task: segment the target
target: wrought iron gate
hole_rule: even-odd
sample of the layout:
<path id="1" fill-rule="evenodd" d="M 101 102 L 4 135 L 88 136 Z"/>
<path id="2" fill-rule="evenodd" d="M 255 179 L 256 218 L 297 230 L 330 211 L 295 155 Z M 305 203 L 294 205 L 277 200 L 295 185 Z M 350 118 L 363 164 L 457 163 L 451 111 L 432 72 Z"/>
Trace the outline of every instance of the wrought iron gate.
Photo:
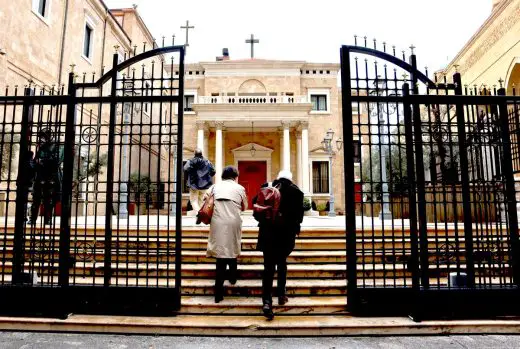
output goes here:
<path id="1" fill-rule="evenodd" d="M 0 186 L 0 218 L 2 234 L 0 238 L 0 302 L 4 312 L 67 314 L 71 312 L 96 313 L 113 313 L 170 314 L 180 308 L 181 194 L 182 158 L 183 130 L 184 46 L 171 46 L 122 54 L 116 47 L 111 69 L 100 76 L 70 73 L 67 92 L 64 87 L 29 87 L 7 90 L 6 97 L 0 97 L 0 149 L 2 156 Z M 176 72 L 172 70 L 174 57 L 179 64 Z"/>
<path id="2" fill-rule="evenodd" d="M 418 70 L 415 55 L 398 57 L 394 47 L 378 50 L 375 40 L 373 48 L 368 48 L 366 40 L 364 46 L 343 46 L 341 50 L 343 125 L 346 145 L 358 140 L 361 146 L 362 162 L 359 169 L 355 168 L 353 149 L 345 149 L 345 180 L 347 211 L 348 303 L 353 312 L 406 312 L 419 318 L 428 314 L 479 314 L 520 313 L 514 299 L 518 297 L 519 267 L 518 223 L 513 158 L 512 154 L 518 154 L 518 97 L 506 96 L 504 87 L 463 87 L 459 72 L 450 81 L 445 77 L 432 81 Z M 361 181 L 361 193 L 355 193 L 355 181 Z M 364 198 L 360 204 L 354 200 L 356 195 Z"/>

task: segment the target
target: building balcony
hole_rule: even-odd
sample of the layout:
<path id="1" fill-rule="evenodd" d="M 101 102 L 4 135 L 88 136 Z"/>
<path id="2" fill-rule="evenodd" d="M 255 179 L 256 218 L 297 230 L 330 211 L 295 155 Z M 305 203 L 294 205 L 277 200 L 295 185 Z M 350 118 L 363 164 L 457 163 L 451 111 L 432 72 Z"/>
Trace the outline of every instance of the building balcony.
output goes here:
<path id="1" fill-rule="evenodd" d="M 196 104 L 304 104 L 309 103 L 307 96 L 199 96 Z"/>
<path id="2" fill-rule="evenodd" d="M 247 119 L 250 117 L 275 119 L 280 120 L 283 118 L 296 118 L 301 119 L 308 116 L 312 109 L 312 105 L 308 100 L 307 96 L 199 96 L 191 106 L 194 114 L 198 115 L 199 119 L 204 120 L 211 120 L 215 118 L 222 118 L 224 114 L 228 118 L 236 118 Z"/>

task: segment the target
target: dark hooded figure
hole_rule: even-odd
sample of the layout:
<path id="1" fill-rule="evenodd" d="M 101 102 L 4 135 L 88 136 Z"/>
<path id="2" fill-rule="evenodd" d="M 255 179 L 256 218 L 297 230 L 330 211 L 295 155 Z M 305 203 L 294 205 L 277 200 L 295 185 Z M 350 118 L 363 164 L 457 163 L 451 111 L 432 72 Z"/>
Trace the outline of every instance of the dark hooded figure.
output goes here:
<path id="1" fill-rule="evenodd" d="M 43 203 L 44 209 L 44 224 L 51 224 L 54 208 L 56 203 L 59 199 L 61 192 L 62 175 L 61 170 L 61 159 L 59 146 L 52 140 L 52 132 L 48 129 L 44 129 L 37 134 L 39 139 L 34 160 L 34 164 L 35 178 L 33 188 L 33 201 L 31 209 L 30 223 L 35 224 L 39 214 L 40 207 Z"/>
<path id="2" fill-rule="evenodd" d="M 281 195 L 279 212 L 280 218 L 277 224 L 264 222 L 259 224 L 259 232 L 257 250 L 263 251 L 264 261 L 264 270 L 262 284 L 263 291 L 262 296 L 264 315 L 271 320 L 274 316 L 272 308 L 272 288 L 275 270 L 276 269 L 278 274 L 277 281 L 277 293 L 279 305 L 285 305 L 288 301 L 286 294 L 287 258 L 294 249 L 296 237 L 299 234 L 304 215 L 303 204 L 304 193 L 292 181 L 292 172 L 285 170 L 279 173 L 278 179 L 272 183 L 272 187 L 279 186 L 280 195 Z M 267 186 L 267 183 L 262 186 Z"/>
<path id="3" fill-rule="evenodd" d="M 216 173 L 212 164 L 209 160 L 204 158 L 201 149 L 196 149 L 194 155 L 194 157 L 185 164 L 184 170 L 187 176 L 190 195 L 190 202 L 193 209 L 198 212 L 202 206 L 204 196 L 206 193 L 207 189 L 211 187 L 213 183 L 212 178 Z"/>

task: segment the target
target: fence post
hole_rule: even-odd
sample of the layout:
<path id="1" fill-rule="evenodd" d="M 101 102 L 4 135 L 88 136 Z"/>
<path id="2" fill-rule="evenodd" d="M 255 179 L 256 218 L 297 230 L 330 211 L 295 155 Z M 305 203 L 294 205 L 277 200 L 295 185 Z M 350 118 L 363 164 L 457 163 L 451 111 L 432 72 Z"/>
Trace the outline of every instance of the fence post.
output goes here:
<path id="1" fill-rule="evenodd" d="M 344 154 L 345 181 L 346 229 L 347 257 L 347 307 L 351 312 L 355 312 L 358 307 L 359 300 L 357 294 L 357 263 L 356 246 L 357 242 L 356 221 L 355 213 L 356 209 L 355 196 L 355 188 L 354 184 L 355 180 L 354 174 L 353 133 L 352 105 L 351 92 L 350 52 L 347 47 L 343 46 L 341 50 L 341 73 L 342 95 L 342 118 L 343 136 L 345 141 Z"/>
<path id="2" fill-rule="evenodd" d="M 505 192 L 507 203 L 509 230 L 511 242 L 512 256 L 513 282 L 518 286 L 520 286 L 520 268 L 519 264 L 520 253 L 520 249 L 518 229 L 518 217 L 515 184 L 512 162 L 511 142 L 508 115 L 508 109 L 505 101 L 499 103 L 500 124 L 503 148 L 503 160 L 502 167 L 505 178 L 506 185 Z M 505 96 L 506 92 L 505 88 L 500 88 L 497 93 L 498 95 Z"/>
<path id="3" fill-rule="evenodd" d="M 415 144 L 416 162 L 415 166 L 417 190 L 417 199 L 418 213 L 419 233 L 420 255 L 420 266 L 421 284 L 424 289 L 429 289 L 430 285 L 429 272 L 428 232 L 427 227 L 425 189 L 425 174 L 423 152 L 422 123 L 419 104 L 413 104 L 413 129 L 414 135 L 413 140 Z M 410 64 L 413 69 L 411 73 L 412 86 L 412 90 L 415 96 L 419 94 L 418 87 L 418 80 L 416 74 L 417 68 L 416 55 L 412 54 L 410 57 Z"/>
<path id="4" fill-rule="evenodd" d="M 459 152 L 461 173 L 462 191 L 463 210 L 464 220 L 464 228 L 466 259 L 467 287 L 474 287 L 475 283 L 475 271 L 473 251 L 473 231 L 471 209 L 471 200 L 469 182 L 469 175 L 468 171 L 469 167 L 466 139 L 466 122 L 465 118 L 464 107 L 460 102 L 455 103 L 456 109 L 457 125 Z M 455 73 L 453 76 L 455 95 L 462 96 L 462 85 L 460 73 Z"/>
<path id="5" fill-rule="evenodd" d="M 20 135 L 20 148 L 18 164 L 18 171 L 16 183 L 16 198 L 15 221 L 15 225 L 13 247 L 13 258 L 12 283 L 16 285 L 23 285 L 24 255 L 24 248 L 25 232 L 27 216 L 28 191 L 27 182 L 27 171 L 22 170 L 26 167 L 27 156 L 29 148 L 29 131 L 30 133 L 29 119 L 32 112 L 32 102 L 27 99 L 32 94 L 30 89 L 26 88 L 24 93 L 25 97 L 23 106 Z"/>
<path id="6" fill-rule="evenodd" d="M 183 138 L 184 116 L 184 90 L 185 60 L 185 47 L 181 47 L 179 51 L 180 58 L 179 67 L 179 92 L 178 111 L 177 144 L 176 155 L 177 161 L 174 162 L 176 174 L 175 192 L 176 213 L 175 222 L 175 272 L 175 308 L 179 311 L 181 307 L 182 267 L 182 201 L 183 175 L 183 146 L 184 142 Z"/>
<path id="7" fill-rule="evenodd" d="M 59 276 L 58 280 L 60 288 L 69 286 L 69 273 L 71 261 L 70 255 L 71 219 L 72 186 L 73 178 L 74 156 L 76 117 L 76 89 L 74 81 L 74 72 L 69 73 L 68 88 L 68 98 L 66 118 L 65 131 L 63 174 L 62 196 L 61 200 L 62 204 L 60 231 L 59 254 Z"/>
<path id="8" fill-rule="evenodd" d="M 113 56 L 113 61 L 111 75 L 111 85 L 110 114 L 109 124 L 108 141 L 107 174 L 106 188 L 105 227 L 104 275 L 104 286 L 109 287 L 111 283 L 112 270 L 111 266 L 112 242 L 112 225 L 114 181 L 114 158 L 115 136 L 116 120 L 118 71 L 117 69 L 119 61 L 118 53 L 116 52 Z"/>
<path id="9" fill-rule="evenodd" d="M 412 119 L 411 106 L 409 98 L 410 94 L 410 88 L 408 83 L 404 83 L 402 88 L 403 94 L 403 101 L 405 128 L 406 149 L 407 171 L 409 194 L 410 226 L 411 252 L 411 258 L 410 265 L 412 273 L 412 286 L 414 291 L 418 292 L 420 289 L 419 277 L 420 273 L 419 266 L 418 245 L 417 206 L 415 168 L 414 154 L 413 143 L 414 145 L 413 123 Z M 418 154 L 418 156 L 422 156 L 422 154 Z"/>

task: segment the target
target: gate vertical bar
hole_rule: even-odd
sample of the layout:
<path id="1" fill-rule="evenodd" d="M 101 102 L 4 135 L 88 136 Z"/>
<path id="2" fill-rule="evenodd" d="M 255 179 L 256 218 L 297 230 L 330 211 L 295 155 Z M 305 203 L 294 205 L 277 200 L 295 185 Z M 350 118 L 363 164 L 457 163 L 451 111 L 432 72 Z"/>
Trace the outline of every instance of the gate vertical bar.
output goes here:
<path id="1" fill-rule="evenodd" d="M 357 295 L 357 266 L 356 243 L 357 237 L 355 211 L 356 205 L 355 201 L 354 170 L 353 135 L 352 100 L 351 95 L 352 91 L 351 86 L 350 51 L 347 47 L 343 46 L 341 50 L 341 75 L 342 97 L 342 118 L 343 136 L 345 140 L 344 155 L 345 176 L 344 181 L 346 196 L 346 232 L 347 254 L 347 307 L 351 312 L 357 309 L 359 301 Z"/>
<path id="2" fill-rule="evenodd" d="M 416 173 L 417 194 L 419 233 L 420 255 L 420 266 L 421 284 L 424 289 L 429 289 L 430 285 L 429 276 L 428 249 L 428 235 L 426 214 L 425 181 L 425 173 L 423 153 L 422 122 L 420 112 L 420 106 L 416 103 L 412 105 L 413 109 L 413 122 L 414 136 L 412 140 L 415 144 L 415 155 L 416 165 L 415 169 Z M 413 94 L 418 96 L 418 80 L 416 74 L 417 69 L 416 54 L 410 55 L 410 63 L 412 67 L 411 77 Z M 412 250 L 415 248 L 412 245 Z"/>
<path id="3" fill-rule="evenodd" d="M 461 103 L 456 103 L 456 109 L 457 125 L 459 149 L 460 165 L 461 169 L 462 195 L 463 206 L 466 259 L 467 287 L 474 287 L 475 283 L 475 271 L 473 251 L 473 232 L 471 210 L 471 200 L 469 182 L 469 174 L 467 170 L 469 167 L 466 139 L 466 131 L 464 107 Z M 453 76 L 453 80 L 455 87 L 455 95 L 462 96 L 462 86 L 460 73 L 455 73 Z"/>
<path id="4" fill-rule="evenodd" d="M 176 181 L 175 186 L 176 194 L 175 198 L 176 204 L 176 217 L 175 253 L 175 307 L 178 311 L 181 306 L 182 254 L 182 186 L 183 170 L 182 166 L 183 146 L 183 123 L 184 101 L 184 81 L 185 69 L 184 65 L 185 55 L 185 49 L 183 46 L 180 50 L 179 75 L 179 95 L 178 107 L 177 144 L 176 155 L 177 159 L 176 164 Z"/>
<path id="5" fill-rule="evenodd" d="M 499 110 L 501 126 L 501 132 L 503 148 L 503 161 L 502 168 L 506 183 L 506 188 L 505 193 L 507 201 L 509 231 L 511 242 L 512 255 L 513 281 L 516 286 L 520 286 L 520 267 L 519 263 L 520 253 L 520 249 L 518 229 L 518 219 L 517 204 L 515 188 L 515 180 L 514 180 L 510 133 L 508 115 L 508 110 L 506 102 L 501 102 L 499 105 Z M 497 94 L 503 96 L 507 95 L 505 88 L 500 88 Z"/>
<path id="6" fill-rule="evenodd" d="M 24 240 L 26 219 L 28 196 L 28 187 L 24 184 L 27 183 L 27 171 L 18 171 L 17 179 L 15 219 L 15 225 L 13 247 L 13 257 L 12 284 L 23 284 L 24 252 Z M 29 141 L 28 137 L 30 129 L 29 120 L 29 116 L 31 112 L 31 106 L 28 100 L 24 98 L 20 133 L 20 148 L 18 165 L 18 169 L 26 168 L 25 164 L 27 157 Z M 31 95 L 30 89 L 26 88 L 24 95 L 27 96 Z"/>
<path id="7" fill-rule="evenodd" d="M 417 207 L 415 169 L 413 142 L 413 134 L 411 106 L 409 98 L 410 94 L 410 86 L 406 83 L 402 86 L 403 94 L 403 99 L 405 128 L 406 149 L 407 169 L 407 173 L 409 184 L 409 199 L 410 221 L 411 256 L 412 286 L 414 291 L 418 292 L 420 288 L 419 277 L 420 273 L 419 269 L 418 246 L 418 234 Z"/>
<path id="8" fill-rule="evenodd" d="M 106 210 L 105 214 L 106 218 L 105 225 L 104 280 L 104 286 L 106 287 L 110 286 L 112 273 L 111 263 L 112 245 L 112 223 L 113 201 L 114 165 L 115 130 L 116 122 L 117 95 L 118 63 L 118 53 L 116 52 L 113 56 L 113 61 L 111 75 L 111 84 L 110 116 L 109 123 L 108 148 L 107 175 L 106 188 L 107 188 L 106 197 Z"/>
<path id="9" fill-rule="evenodd" d="M 76 88 L 74 84 L 74 72 L 69 73 L 68 88 L 68 99 L 65 130 L 64 165 L 63 174 L 62 197 L 62 207 L 60 229 L 59 256 L 59 273 L 58 282 L 60 287 L 65 287 L 69 285 L 70 250 L 71 224 L 71 210 L 72 188 L 74 160 L 75 137 L 76 117 Z"/>

